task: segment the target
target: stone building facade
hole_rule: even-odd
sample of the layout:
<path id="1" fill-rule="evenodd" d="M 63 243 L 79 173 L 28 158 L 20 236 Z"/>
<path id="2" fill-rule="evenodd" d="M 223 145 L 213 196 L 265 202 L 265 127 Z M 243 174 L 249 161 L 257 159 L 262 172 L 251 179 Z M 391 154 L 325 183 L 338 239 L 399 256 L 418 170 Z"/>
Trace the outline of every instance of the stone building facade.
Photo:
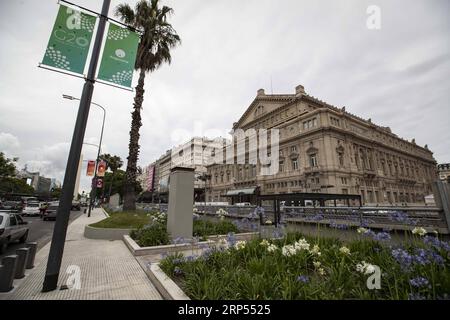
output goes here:
<path id="1" fill-rule="evenodd" d="M 265 94 L 263 89 L 258 90 L 256 97 L 238 121 L 233 125 L 233 129 L 279 129 L 279 170 L 277 174 L 260 176 L 260 164 L 232 164 L 216 163 L 208 166 L 209 181 L 207 200 L 212 202 L 229 200 L 225 195 L 244 189 L 258 188 L 261 194 L 305 192 L 349 194 L 361 194 L 364 204 L 424 204 L 424 197 L 432 192 L 431 184 L 437 177 L 436 162 L 427 146 L 423 147 L 416 144 L 415 140 L 409 141 L 400 138 L 387 127 L 383 127 L 349 113 L 344 108 L 337 108 L 305 93 L 303 86 L 298 85 L 294 94 Z"/>
<path id="2" fill-rule="evenodd" d="M 440 180 L 445 181 L 450 183 L 450 163 L 444 163 L 438 165 L 438 171 Z"/>

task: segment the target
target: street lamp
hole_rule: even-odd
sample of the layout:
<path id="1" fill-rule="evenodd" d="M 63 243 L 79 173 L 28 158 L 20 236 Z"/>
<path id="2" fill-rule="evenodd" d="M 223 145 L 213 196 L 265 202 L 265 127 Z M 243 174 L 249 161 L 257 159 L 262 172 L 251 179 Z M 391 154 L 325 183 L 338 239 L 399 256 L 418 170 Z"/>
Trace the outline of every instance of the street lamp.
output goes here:
<path id="1" fill-rule="evenodd" d="M 94 196 L 94 192 L 96 189 L 97 185 L 97 171 L 100 153 L 101 151 L 101 147 L 104 128 L 106 113 L 106 112 L 105 108 L 100 105 L 96 103 L 91 101 L 91 104 L 95 105 L 99 107 L 103 110 L 103 119 L 101 132 L 100 141 L 98 147 L 98 152 L 95 167 L 93 182 L 91 188 L 91 193 L 88 210 L 88 217 L 90 217 L 92 204 L 92 200 Z M 72 100 L 80 100 L 80 99 L 69 95 L 63 94 L 63 98 L 65 99 Z M 84 143 L 86 144 L 95 145 L 88 143 Z"/>

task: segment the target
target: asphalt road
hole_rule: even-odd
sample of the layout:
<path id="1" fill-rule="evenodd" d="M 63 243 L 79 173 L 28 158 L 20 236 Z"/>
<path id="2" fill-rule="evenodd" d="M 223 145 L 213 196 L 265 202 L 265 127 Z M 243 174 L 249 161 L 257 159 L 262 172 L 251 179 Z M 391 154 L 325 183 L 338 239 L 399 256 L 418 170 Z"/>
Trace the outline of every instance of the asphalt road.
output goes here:
<path id="1" fill-rule="evenodd" d="M 37 248 L 38 250 L 47 244 L 51 240 L 53 232 L 55 221 L 52 220 L 48 221 L 44 221 L 38 217 L 23 217 L 24 220 L 28 222 L 29 232 L 27 242 L 37 242 L 38 244 Z M 21 244 L 17 243 L 11 243 L 5 253 L 0 255 L 0 259 L 5 256 L 15 254 L 15 250 L 25 246 L 25 244 Z M 81 211 L 71 211 L 69 223 L 78 217 L 83 213 L 83 207 Z"/>

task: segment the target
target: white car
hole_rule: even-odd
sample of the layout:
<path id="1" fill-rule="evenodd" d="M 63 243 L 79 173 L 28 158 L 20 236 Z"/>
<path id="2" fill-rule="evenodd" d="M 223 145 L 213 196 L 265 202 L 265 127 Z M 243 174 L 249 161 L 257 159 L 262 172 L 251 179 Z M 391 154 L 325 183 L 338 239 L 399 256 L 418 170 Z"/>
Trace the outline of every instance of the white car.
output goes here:
<path id="1" fill-rule="evenodd" d="M 22 211 L 22 215 L 25 216 L 39 216 L 40 214 L 40 207 L 38 202 L 30 202 L 26 204 Z"/>

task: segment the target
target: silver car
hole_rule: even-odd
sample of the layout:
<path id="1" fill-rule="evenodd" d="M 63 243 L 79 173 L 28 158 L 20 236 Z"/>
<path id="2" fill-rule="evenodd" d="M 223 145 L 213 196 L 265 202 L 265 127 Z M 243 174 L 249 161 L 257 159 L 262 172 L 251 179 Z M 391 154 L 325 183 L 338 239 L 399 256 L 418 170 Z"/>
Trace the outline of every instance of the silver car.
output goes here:
<path id="1" fill-rule="evenodd" d="M 7 248 L 8 244 L 14 241 L 18 240 L 22 243 L 26 242 L 28 235 L 30 229 L 26 226 L 29 222 L 24 221 L 21 216 L 15 213 L 7 212 L 0 212 L 0 253 L 3 253 Z"/>
<path id="2" fill-rule="evenodd" d="M 49 205 L 45 210 L 43 213 L 42 217 L 44 221 L 49 220 L 56 220 L 59 208 L 59 203 L 57 202 L 53 202 L 49 204 Z"/>

